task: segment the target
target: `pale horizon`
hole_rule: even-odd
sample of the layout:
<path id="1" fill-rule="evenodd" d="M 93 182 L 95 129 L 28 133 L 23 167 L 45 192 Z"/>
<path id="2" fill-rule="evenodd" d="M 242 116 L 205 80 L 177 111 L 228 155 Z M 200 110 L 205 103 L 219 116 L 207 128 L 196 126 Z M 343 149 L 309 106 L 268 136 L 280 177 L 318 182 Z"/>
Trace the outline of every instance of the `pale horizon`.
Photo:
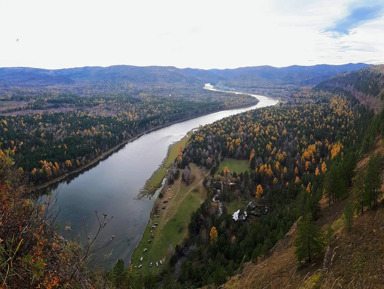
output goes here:
<path id="1" fill-rule="evenodd" d="M 294 65 L 309 66 L 321 64 L 338 65 L 349 63 L 384 64 L 384 39 L 381 34 L 384 29 L 384 2 L 380 0 L 296 0 L 287 2 L 282 0 L 262 0 L 258 1 L 242 0 L 235 3 L 226 0 L 196 1 L 192 2 L 171 0 L 157 1 L 153 0 L 141 1 L 135 0 L 129 1 L 117 0 L 111 1 L 97 0 L 69 1 L 49 0 L 0 0 L 0 49 L 0 67 L 32 67 L 46 69 L 58 69 L 91 66 L 105 67 L 118 65 L 147 66 L 173 66 L 179 68 L 220 69 L 261 66 L 285 67 Z"/>
<path id="2" fill-rule="evenodd" d="M 210 70 L 232 70 L 245 68 L 262 67 L 282 68 L 286 68 L 294 66 L 307 67 L 319 66 L 323 65 L 334 66 L 339 66 L 352 64 L 353 65 L 359 64 L 376 65 L 383 65 L 384 63 L 371 64 L 367 63 L 359 62 L 353 63 L 331 64 L 326 63 L 322 63 L 310 65 L 299 65 L 295 64 L 291 65 L 278 67 L 279 66 L 266 65 L 244 66 L 239 67 L 227 68 L 210 68 L 188 67 L 180 67 L 169 65 L 147 65 L 139 66 L 141 65 L 121 64 L 115 64 L 103 66 L 99 65 L 76 66 L 72 67 L 54 68 L 33 67 L 27 66 L 1 66 L 0 68 L 25 68 L 32 69 L 53 70 L 75 69 L 80 68 L 106 68 L 119 66 L 142 67 L 140 68 L 155 67 L 160 67 L 165 68 L 167 67 L 179 69 L 192 69 L 209 71 Z"/>

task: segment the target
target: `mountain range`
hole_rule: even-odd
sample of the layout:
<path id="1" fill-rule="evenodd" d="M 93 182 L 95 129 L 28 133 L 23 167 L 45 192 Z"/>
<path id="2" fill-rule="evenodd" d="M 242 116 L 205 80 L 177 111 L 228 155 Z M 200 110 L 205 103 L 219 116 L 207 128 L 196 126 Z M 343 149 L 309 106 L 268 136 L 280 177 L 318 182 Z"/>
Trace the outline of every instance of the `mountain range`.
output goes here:
<path id="1" fill-rule="evenodd" d="M 352 71 L 367 67 L 367 64 L 359 63 L 357 64 L 301 66 L 292 66 L 281 68 L 266 66 L 248 67 L 233 69 L 212 69 L 208 70 L 187 68 L 181 69 L 174 67 L 160 67 L 156 66 L 140 67 L 124 65 L 105 67 L 87 67 L 51 70 L 45 69 L 19 67 L 15 68 L 0 68 L 0 89 L 15 87 L 27 87 L 38 89 L 55 86 L 59 88 L 66 89 L 73 87 L 87 87 L 92 86 L 96 87 L 106 84 L 123 85 L 130 84 L 137 87 L 171 87 L 200 88 L 207 82 L 220 86 L 237 88 L 241 87 L 246 88 L 282 85 L 314 85 L 334 75 Z"/>

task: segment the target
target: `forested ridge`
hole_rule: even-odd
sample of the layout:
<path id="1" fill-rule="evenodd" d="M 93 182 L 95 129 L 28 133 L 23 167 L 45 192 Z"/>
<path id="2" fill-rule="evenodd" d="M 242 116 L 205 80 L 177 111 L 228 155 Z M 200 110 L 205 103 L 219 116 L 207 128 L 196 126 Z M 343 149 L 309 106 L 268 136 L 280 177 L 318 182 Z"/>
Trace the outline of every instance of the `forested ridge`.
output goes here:
<path id="1" fill-rule="evenodd" d="M 339 91 L 353 95 L 357 99 L 363 104 L 369 107 L 377 113 L 383 108 L 384 94 L 384 65 L 377 65 L 358 70 L 353 72 L 335 76 L 318 84 L 314 89 L 323 89 L 335 92 Z"/>

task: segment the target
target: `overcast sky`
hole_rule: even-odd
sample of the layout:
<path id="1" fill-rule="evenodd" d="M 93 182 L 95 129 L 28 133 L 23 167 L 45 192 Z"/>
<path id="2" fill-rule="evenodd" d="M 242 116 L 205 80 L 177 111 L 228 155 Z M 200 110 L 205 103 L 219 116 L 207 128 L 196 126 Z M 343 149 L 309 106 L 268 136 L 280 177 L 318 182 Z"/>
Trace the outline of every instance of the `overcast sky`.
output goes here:
<path id="1" fill-rule="evenodd" d="M 120 64 L 144 66 L 153 65 L 200 68 L 232 68 L 246 66 L 269 65 L 281 67 L 290 65 L 337 64 L 363 62 L 376 64 L 384 62 L 384 0 L 230 0 L 93 0 L 0 0 L 0 67 L 9 66 L 24 66 L 46 68 L 60 68 L 84 66 L 106 66 Z"/>

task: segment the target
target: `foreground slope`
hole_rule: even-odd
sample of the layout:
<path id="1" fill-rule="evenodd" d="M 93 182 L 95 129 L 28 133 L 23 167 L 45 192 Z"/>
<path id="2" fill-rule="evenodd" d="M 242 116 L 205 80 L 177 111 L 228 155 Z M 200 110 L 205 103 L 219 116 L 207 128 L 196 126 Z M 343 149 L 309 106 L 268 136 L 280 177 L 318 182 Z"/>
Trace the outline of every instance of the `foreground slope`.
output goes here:
<path id="1" fill-rule="evenodd" d="M 285 237 L 274 247 L 269 256 L 264 259 L 259 259 L 256 264 L 250 263 L 245 264 L 243 272 L 233 277 L 225 284 L 221 288 L 233 289 L 238 288 L 359 288 L 384 288 L 383 276 L 384 272 L 384 245 L 382 241 L 384 237 L 384 201 L 380 203 L 377 208 L 367 211 L 362 215 L 355 215 L 354 225 L 349 233 L 345 228 L 343 212 L 345 207 L 352 197 L 338 203 L 331 207 L 325 206 L 322 211 L 323 216 L 317 223 L 325 229 L 329 225 L 334 230 L 330 240 L 330 246 L 325 253 L 324 258 L 303 269 L 298 268 L 294 252 L 295 248 L 293 242 L 296 234 L 297 224 L 295 223 Z M 357 165 L 357 174 L 364 174 L 368 159 L 366 155 Z M 375 153 L 384 153 L 384 144 L 382 140 L 376 143 Z M 382 183 L 384 180 L 384 172 L 382 169 L 381 173 Z M 384 185 L 380 191 L 384 194 Z M 351 187 L 351 192 L 357 188 Z"/>

